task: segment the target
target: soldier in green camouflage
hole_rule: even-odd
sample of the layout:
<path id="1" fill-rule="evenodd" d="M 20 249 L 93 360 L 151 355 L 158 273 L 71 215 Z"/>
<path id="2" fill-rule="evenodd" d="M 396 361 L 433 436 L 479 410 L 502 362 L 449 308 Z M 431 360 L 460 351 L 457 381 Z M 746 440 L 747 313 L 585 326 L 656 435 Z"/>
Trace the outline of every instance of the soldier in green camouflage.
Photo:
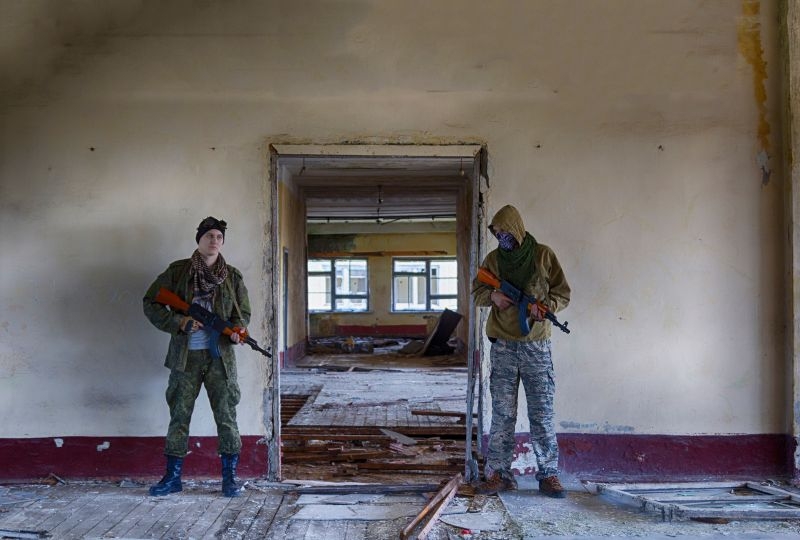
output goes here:
<path id="1" fill-rule="evenodd" d="M 518 316 L 518 311 L 512 300 L 500 291 L 476 279 L 473 283 L 472 293 L 477 306 L 492 306 L 486 326 L 487 337 L 492 343 L 490 355 L 491 364 L 490 385 L 492 414 L 487 462 L 487 480 L 478 485 L 477 490 L 482 493 L 492 493 L 517 488 L 511 468 L 515 439 L 518 393 L 520 381 L 525 390 L 532 448 L 536 456 L 539 488 L 544 495 L 562 498 L 565 492 L 558 478 L 558 449 L 555 432 L 553 407 L 555 387 L 551 350 L 551 324 L 536 304 L 531 315 L 530 333 L 523 335 Z M 498 241 L 498 248 L 489 253 L 483 262 L 482 267 L 542 302 L 554 313 L 566 307 L 570 299 L 570 289 L 559 262 L 551 248 L 539 243 L 526 231 L 520 213 L 508 204 L 496 213 L 489 228 Z"/>
<path id="2" fill-rule="evenodd" d="M 183 460 L 188 452 L 189 426 L 195 402 L 202 386 L 205 386 L 216 424 L 218 436 L 218 451 L 222 463 L 223 493 L 230 497 L 238 496 L 241 490 L 235 475 L 241 449 L 241 442 L 236 419 L 236 407 L 240 399 L 234 345 L 240 342 L 240 336 L 234 332 L 230 337 L 220 335 L 218 343 L 220 358 L 213 358 L 210 349 L 215 336 L 198 321 L 189 316 L 170 309 L 155 300 L 157 293 L 162 287 L 173 292 L 189 303 L 196 303 L 234 325 L 244 328 L 248 325 L 251 312 L 248 293 L 239 270 L 227 264 L 220 251 L 225 239 L 226 222 L 209 216 L 197 228 L 196 239 L 198 246 L 191 258 L 175 261 L 151 284 L 143 299 L 143 311 L 153 325 L 171 335 L 165 366 L 171 370 L 166 395 L 170 418 L 165 447 L 167 470 L 161 481 L 150 487 L 150 494 L 157 496 L 182 491 L 181 476 Z"/>

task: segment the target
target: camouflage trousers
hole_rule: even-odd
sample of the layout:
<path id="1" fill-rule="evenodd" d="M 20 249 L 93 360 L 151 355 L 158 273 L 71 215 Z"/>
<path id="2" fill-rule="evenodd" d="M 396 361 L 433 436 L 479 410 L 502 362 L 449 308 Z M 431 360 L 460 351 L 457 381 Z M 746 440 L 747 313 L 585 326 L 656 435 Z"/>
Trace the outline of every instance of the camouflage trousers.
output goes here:
<path id="1" fill-rule="evenodd" d="M 511 467 L 514 448 L 519 385 L 521 381 L 525 391 L 530 429 L 531 444 L 536 457 L 537 467 L 536 479 L 540 480 L 558 473 L 558 450 L 554 422 L 554 399 L 555 387 L 550 340 L 526 342 L 498 339 L 491 347 L 491 362 L 490 389 L 492 401 L 492 413 L 487 462 L 487 468 L 499 473 L 501 477 L 512 477 Z"/>
<path id="2" fill-rule="evenodd" d="M 201 386 L 205 387 L 217 427 L 219 454 L 238 454 L 241 449 L 241 441 L 236 419 L 236 407 L 240 400 L 240 392 L 235 371 L 227 377 L 221 359 L 213 359 L 208 350 L 189 351 L 185 371 L 171 370 L 166 395 L 166 400 L 170 410 L 170 422 L 166 438 L 165 455 L 184 457 L 188 452 L 189 427 L 196 399 L 199 394 Z"/>

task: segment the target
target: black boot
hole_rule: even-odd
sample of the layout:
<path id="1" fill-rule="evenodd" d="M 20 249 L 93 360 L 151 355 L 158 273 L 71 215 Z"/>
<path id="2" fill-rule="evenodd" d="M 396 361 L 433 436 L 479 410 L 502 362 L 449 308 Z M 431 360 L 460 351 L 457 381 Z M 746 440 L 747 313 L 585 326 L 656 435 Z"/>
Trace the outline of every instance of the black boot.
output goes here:
<path id="1" fill-rule="evenodd" d="M 162 479 L 156 484 L 150 487 L 149 492 L 150 496 L 164 496 L 169 494 L 182 491 L 181 476 L 183 458 L 174 456 L 167 455 L 167 462 L 166 473 Z"/>
<path id="2" fill-rule="evenodd" d="M 227 497 L 236 497 L 240 496 L 243 487 L 236 481 L 236 471 L 239 459 L 239 454 L 221 454 L 222 470 L 222 487 L 223 495 Z"/>

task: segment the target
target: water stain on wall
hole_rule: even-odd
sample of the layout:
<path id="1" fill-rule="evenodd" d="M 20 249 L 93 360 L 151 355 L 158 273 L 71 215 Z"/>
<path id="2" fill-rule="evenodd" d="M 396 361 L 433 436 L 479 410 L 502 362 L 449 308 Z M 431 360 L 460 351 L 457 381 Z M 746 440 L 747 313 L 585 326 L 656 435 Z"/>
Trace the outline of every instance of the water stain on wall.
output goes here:
<path id="1" fill-rule="evenodd" d="M 356 247 L 356 235 L 310 235 L 308 238 L 308 249 L 309 253 L 322 253 L 343 252 L 354 251 Z"/>
<path id="2" fill-rule="evenodd" d="M 768 183 L 770 171 L 769 166 L 765 158 L 769 153 L 769 140 L 770 128 L 767 116 L 767 93 L 766 89 L 767 67 L 761 42 L 760 5 L 760 0 L 742 0 L 742 13 L 738 25 L 737 39 L 739 51 L 752 68 L 754 94 L 758 111 L 758 123 L 757 136 L 761 150 L 759 162 L 762 172 L 762 184 Z"/>

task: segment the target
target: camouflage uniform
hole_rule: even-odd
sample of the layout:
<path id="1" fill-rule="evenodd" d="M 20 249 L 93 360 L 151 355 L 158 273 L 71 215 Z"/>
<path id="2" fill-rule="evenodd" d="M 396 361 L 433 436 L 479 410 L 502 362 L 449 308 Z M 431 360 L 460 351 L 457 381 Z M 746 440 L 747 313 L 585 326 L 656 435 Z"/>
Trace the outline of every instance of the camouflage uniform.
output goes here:
<path id="1" fill-rule="evenodd" d="M 238 386 L 234 345 L 227 337 L 220 337 L 219 344 L 221 358 L 212 359 L 208 350 L 189 351 L 188 346 L 189 335 L 180 330 L 180 324 L 183 314 L 172 310 L 154 300 L 159 289 L 163 287 L 175 293 L 190 304 L 194 294 L 189 272 L 191 260 L 183 259 L 172 263 L 150 286 L 143 300 L 144 313 L 155 326 L 171 335 L 165 366 L 171 369 L 166 398 L 170 411 L 170 422 L 166 438 L 165 455 L 183 457 L 188 453 L 189 426 L 195 402 L 200 390 L 201 385 L 205 385 L 217 427 L 218 439 L 218 454 L 238 454 L 242 446 L 236 420 L 236 407 L 240 399 L 240 390 Z M 248 294 L 239 270 L 229 265 L 228 279 L 217 287 L 213 307 L 214 313 L 238 326 L 247 327 L 251 311 Z"/>
<path id="2" fill-rule="evenodd" d="M 532 341 L 498 340 L 491 347 L 491 363 L 490 390 L 492 398 L 492 414 L 487 467 L 510 479 L 513 452 L 515 445 L 515 430 L 519 383 L 524 385 L 530 429 L 531 441 L 537 462 L 536 478 L 540 480 L 558 473 L 558 448 L 555 434 L 553 405 L 555 388 L 550 340 Z"/>
<path id="3" fill-rule="evenodd" d="M 553 407 L 555 388 L 550 338 L 552 326 L 550 322 L 529 320 L 531 331 L 526 335 L 522 335 L 515 306 L 502 311 L 490 301 L 493 288 L 475 279 L 472 291 L 477 306 L 492 306 L 485 332 L 492 343 L 490 357 L 491 362 L 490 389 L 492 400 L 492 415 L 487 462 L 487 467 L 507 479 L 513 479 L 511 468 L 514 447 L 519 383 L 523 384 L 526 393 L 531 442 L 537 461 L 536 479 L 540 480 L 558 474 L 558 449 L 555 432 Z M 543 302 L 554 313 L 566 307 L 570 299 L 570 289 L 559 262 L 551 248 L 537 243 L 533 256 L 534 270 L 522 290 Z M 513 233 L 520 243 L 525 235 L 525 228 L 515 208 L 508 206 L 500 210 L 492 220 L 492 225 Z M 497 249 L 488 254 L 481 266 L 501 278 Z"/>

